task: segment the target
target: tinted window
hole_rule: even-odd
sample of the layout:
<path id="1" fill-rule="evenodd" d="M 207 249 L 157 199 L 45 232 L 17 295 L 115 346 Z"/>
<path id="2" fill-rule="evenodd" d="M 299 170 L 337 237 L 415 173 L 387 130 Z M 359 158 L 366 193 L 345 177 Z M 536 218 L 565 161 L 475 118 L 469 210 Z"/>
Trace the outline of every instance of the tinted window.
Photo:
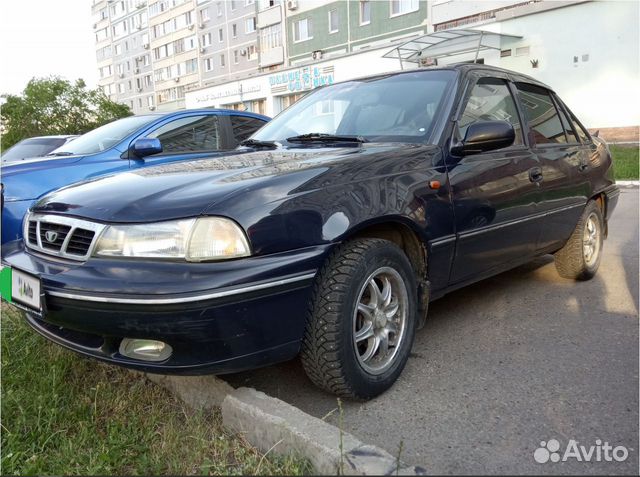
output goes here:
<path id="1" fill-rule="evenodd" d="M 218 118 L 214 115 L 206 116 L 193 116 L 177 119 L 164 125 L 147 135 L 147 137 L 160 139 L 163 147 L 163 153 L 178 153 L 201 152 L 215 151 L 219 149 L 219 137 Z"/>
<path id="2" fill-rule="evenodd" d="M 460 138 L 464 138 L 467 129 L 469 125 L 477 121 L 489 121 L 496 120 L 507 121 L 513 126 L 515 133 L 514 145 L 523 144 L 523 139 L 521 126 L 514 100 L 505 81 L 501 79 L 493 78 L 481 78 L 473 88 L 467 102 L 463 113 L 458 122 Z"/>
<path id="3" fill-rule="evenodd" d="M 580 139 L 580 141 L 585 143 L 590 141 L 590 137 L 586 131 L 578 121 L 575 116 L 563 102 L 562 106 L 567 113 L 569 114 L 569 118 L 572 124 Z"/>
<path id="4" fill-rule="evenodd" d="M 566 137 L 559 117 L 553 102 L 548 91 L 542 88 L 527 84 L 522 83 L 518 83 L 517 87 L 520 93 L 520 99 L 522 106 L 536 145 L 549 144 L 566 143 Z"/>
<path id="5" fill-rule="evenodd" d="M 558 103 L 556 103 L 558 106 L 558 111 L 561 119 L 562 125 L 566 133 L 566 138 L 569 143 L 578 143 L 579 141 L 567 116 L 564 110 L 560 107 Z"/>
<path id="6" fill-rule="evenodd" d="M 10 162 L 28 158 L 43 156 L 67 142 L 65 138 L 34 138 L 21 141 L 7 150 L 2 156 L 2 160 L 6 162 Z"/>
<path id="7" fill-rule="evenodd" d="M 248 138 L 265 124 L 265 121 L 254 118 L 242 116 L 232 115 L 230 119 L 233 134 L 236 144 Z"/>

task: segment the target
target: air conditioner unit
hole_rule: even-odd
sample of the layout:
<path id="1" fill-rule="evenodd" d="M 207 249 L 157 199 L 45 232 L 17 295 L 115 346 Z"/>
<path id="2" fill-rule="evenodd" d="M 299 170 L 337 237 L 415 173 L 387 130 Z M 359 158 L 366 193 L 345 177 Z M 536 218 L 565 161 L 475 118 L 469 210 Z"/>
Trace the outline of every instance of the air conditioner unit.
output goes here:
<path id="1" fill-rule="evenodd" d="M 145 61 L 144 60 L 144 56 L 138 56 L 134 59 L 139 62 Z"/>
<path id="2" fill-rule="evenodd" d="M 149 49 L 149 45 L 150 47 L 149 43 L 144 43 L 143 46 L 144 49 Z"/>
<path id="3" fill-rule="evenodd" d="M 198 25 L 199 29 L 203 29 L 207 26 L 203 23 L 201 23 Z"/>
<path id="4" fill-rule="evenodd" d="M 152 111 L 153 111 L 157 108 L 154 106 L 149 106 L 149 110 Z"/>
<path id="5" fill-rule="evenodd" d="M 180 79 L 181 78 L 178 77 L 174 78 L 174 82 L 178 83 L 179 81 L 180 83 Z"/>
<path id="6" fill-rule="evenodd" d="M 141 30 L 143 28 L 142 24 L 138 24 L 137 26 L 136 24 L 136 28 L 139 30 Z"/>
<path id="7" fill-rule="evenodd" d="M 139 68 L 135 68 L 134 70 L 134 74 L 136 74 L 140 73 L 140 69 Z"/>
<path id="8" fill-rule="evenodd" d="M 195 26 L 194 24 L 189 24 L 188 27 L 189 30 L 193 30 Z"/>
<path id="9" fill-rule="evenodd" d="M 205 53 L 206 49 L 205 47 L 201 47 L 199 50 L 200 53 Z"/>
<path id="10" fill-rule="evenodd" d="M 240 54 L 243 56 L 246 56 L 248 51 L 246 50 L 248 49 L 244 48 L 240 50 Z"/>
<path id="11" fill-rule="evenodd" d="M 135 90 L 138 92 L 142 92 L 143 90 L 144 89 L 140 87 Z"/>
<path id="12" fill-rule="evenodd" d="M 321 50 L 316 50 L 312 52 L 312 57 L 314 60 L 318 60 L 322 59 L 323 55 L 323 51 Z"/>
<path id="13" fill-rule="evenodd" d="M 97 27 L 97 23 L 94 23 L 93 25 L 93 29 L 96 29 Z"/>
<path id="14" fill-rule="evenodd" d="M 124 76 L 124 73 L 120 73 L 118 76 L 120 77 L 118 78 L 124 78 L 125 74 Z"/>
<path id="15" fill-rule="evenodd" d="M 298 4 L 297 0 L 288 0 L 287 3 L 287 8 L 290 10 L 295 10 L 298 8 Z"/>
<path id="16" fill-rule="evenodd" d="M 135 6 L 139 9 L 142 8 L 146 7 L 146 2 L 142 1 L 141 2 L 137 2 Z"/>

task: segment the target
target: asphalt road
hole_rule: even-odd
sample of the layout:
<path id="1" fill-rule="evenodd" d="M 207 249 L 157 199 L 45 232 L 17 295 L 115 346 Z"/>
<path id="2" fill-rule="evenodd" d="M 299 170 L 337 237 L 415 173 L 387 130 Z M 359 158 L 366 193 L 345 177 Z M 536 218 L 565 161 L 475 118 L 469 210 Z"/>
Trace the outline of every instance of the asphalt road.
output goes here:
<path id="1" fill-rule="evenodd" d="M 411 357 L 402 376 L 392 389 L 368 403 L 343 402 L 343 428 L 366 442 L 376 444 L 401 457 L 406 463 L 423 465 L 431 474 L 638 474 L 638 188 L 623 188 L 610 228 L 599 273 L 590 282 L 574 282 L 558 277 L 550 256 L 453 293 L 431 304 L 427 326 L 418 332 Z M 337 399 L 313 387 L 297 360 L 281 365 L 226 377 L 235 386 L 251 386 L 284 400 L 313 415 L 338 424 Z M 537 464 L 533 451 L 549 439 L 559 440 L 561 458 L 570 438 L 587 448 L 597 445 L 596 439 L 629 449 L 625 462 L 581 462 L 571 457 L 565 462 Z"/>

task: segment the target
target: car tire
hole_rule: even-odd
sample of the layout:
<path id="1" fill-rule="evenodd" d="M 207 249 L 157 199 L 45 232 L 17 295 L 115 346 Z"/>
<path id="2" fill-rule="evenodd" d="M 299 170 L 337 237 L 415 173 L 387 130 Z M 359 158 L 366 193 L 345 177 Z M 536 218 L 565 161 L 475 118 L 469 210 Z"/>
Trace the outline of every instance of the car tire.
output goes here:
<path id="1" fill-rule="evenodd" d="M 407 257 L 397 245 L 389 240 L 373 239 L 355 239 L 341 244 L 329 257 L 317 275 L 307 319 L 301 354 L 302 363 L 309 378 L 319 387 L 340 396 L 362 400 L 373 398 L 391 387 L 401 373 L 408 359 L 414 338 L 417 320 L 417 290 L 415 274 Z"/>
<path id="2" fill-rule="evenodd" d="M 558 274 L 565 278 L 579 280 L 587 280 L 593 278 L 598 270 L 602 253 L 604 233 L 604 223 L 601 209 L 595 201 L 589 201 L 586 206 L 573 233 L 565 245 L 555 253 L 555 264 Z"/>

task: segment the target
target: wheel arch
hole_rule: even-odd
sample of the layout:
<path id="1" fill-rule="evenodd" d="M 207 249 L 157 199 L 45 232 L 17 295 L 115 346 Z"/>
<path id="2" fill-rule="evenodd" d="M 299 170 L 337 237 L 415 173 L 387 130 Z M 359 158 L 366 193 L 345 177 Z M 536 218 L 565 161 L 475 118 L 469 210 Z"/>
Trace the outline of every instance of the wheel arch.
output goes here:
<path id="1" fill-rule="evenodd" d="M 382 217 L 377 220 L 363 223 L 351 229 L 341 237 L 341 242 L 360 238 L 378 238 L 388 240 L 399 246 L 407 256 L 413 268 L 418 286 L 417 294 L 419 298 L 419 319 L 418 328 L 424 326 L 428 308 L 430 289 L 430 284 L 428 278 L 428 262 L 426 241 L 417 227 L 409 220 L 399 217 L 393 216 L 389 217 Z"/>

